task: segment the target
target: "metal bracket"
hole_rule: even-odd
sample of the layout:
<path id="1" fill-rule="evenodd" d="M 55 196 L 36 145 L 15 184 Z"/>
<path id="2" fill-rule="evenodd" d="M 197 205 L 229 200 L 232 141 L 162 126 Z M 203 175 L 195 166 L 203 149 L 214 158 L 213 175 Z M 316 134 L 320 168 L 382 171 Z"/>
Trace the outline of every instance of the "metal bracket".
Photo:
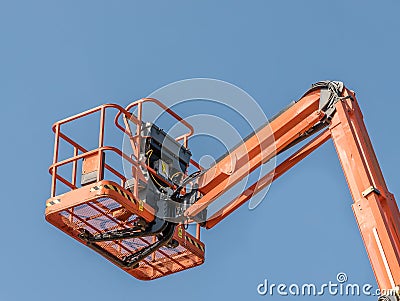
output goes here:
<path id="1" fill-rule="evenodd" d="M 366 189 L 366 190 L 362 192 L 362 196 L 365 197 L 372 193 L 376 193 L 377 195 L 381 195 L 381 192 L 376 188 L 372 186 L 370 186 L 370 187 Z"/>

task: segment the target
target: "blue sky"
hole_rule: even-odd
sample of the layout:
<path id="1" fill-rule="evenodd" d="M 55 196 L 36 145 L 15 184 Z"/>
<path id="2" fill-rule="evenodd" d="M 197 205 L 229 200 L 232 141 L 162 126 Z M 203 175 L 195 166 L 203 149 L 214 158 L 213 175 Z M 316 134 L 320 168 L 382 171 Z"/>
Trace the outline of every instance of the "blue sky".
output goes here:
<path id="1" fill-rule="evenodd" d="M 50 127 L 55 121 L 106 102 L 115 102 L 124 105 L 174 81 L 196 77 L 216 78 L 235 84 L 254 97 L 269 117 L 303 94 L 313 82 L 325 79 L 338 79 L 356 91 L 366 123 L 390 190 L 400 196 L 398 173 L 400 166 L 398 133 L 400 49 L 399 31 L 400 25 L 398 1 L 169 1 L 42 1 L 0 1 L 0 85 L 2 144 L 2 219 L 3 241 L 1 251 L 0 300 L 132 300 L 136 298 L 147 300 L 215 299 L 250 300 L 274 299 L 279 297 L 258 296 L 255 287 L 266 278 L 273 282 L 297 283 L 312 282 L 321 283 L 334 280 L 338 272 L 345 272 L 352 283 L 376 283 L 350 207 L 352 203 L 332 142 L 326 144 L 273 185 L 263 203 L 251 213 L 244 207 L 214 229 L 202 235 L 207 247 L 206 263 L 201 267 L 151 282 L 138 281 L 62 233 L 44 221 L 44 206 L 50 190 L 50 177 L 47 170 L 52 158 L 53 136 Z M 325 296 L 324 300 L 338 300 L 347 298 Z"/>

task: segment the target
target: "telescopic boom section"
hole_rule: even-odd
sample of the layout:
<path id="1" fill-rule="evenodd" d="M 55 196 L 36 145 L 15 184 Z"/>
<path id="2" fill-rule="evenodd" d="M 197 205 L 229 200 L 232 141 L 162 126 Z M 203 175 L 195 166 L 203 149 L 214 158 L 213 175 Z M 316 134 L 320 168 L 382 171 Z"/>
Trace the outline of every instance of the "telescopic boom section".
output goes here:
<path id="1" fill-rule="evenodd" d="M 214 226 L 251 198 L 255 194 L 283 174 L 330 138 L 334 142 L 354 203 L 352 207 L 376 278 L 380 289 L 387 292 L 399 291 L 400 281 L 400 213 L 393 195 L 388 190 L 369 137 L 354 93 L 338 82 L 321 82 L 314 85 L 304 96 L 275 118 L 266 126 L 257 131 L 208 170 L 199 179 L 199 190 L 204 196 L 186 210 L 187 217 L 193 217 L 204 209 L 230 188 L 268 160 L 325 127 L 326 130 L 291 156 L 270 173 L 251 186 L 229 204 L 213 215 L 203 224 L 207 229 Z"/>
<path id="2" fill-rule="evenodd" d="M 319 109 L 320 103 L 320 90 L 315 90 L 306 95 L 301 99 L 272 121 L 257 131 L 240 145 L 230 152 L 222 159 L 201 176 L 199 180 L 199 190 L 204 196 L 187 210 L 186 214 L 189 216 L 194 216 L 203 210 L 225 192 L 231 188 L 261 165 L 269 160 L 281 152 L 297 139 L 303 136 L 307 136 L 309 131 L 319 122 L 325 117 L 325 113 Z"/>
<path id="3" fill-rule="evenodd" d="M 332 120 L 330 127 L 331 136 L 337 151 L 354 203 L 352 207 L 372 266 L 379 286 L 381 290 L 399 290 L 400 282 L 400 213 L 394 197 L 388 190 L 364 123 L 362 114 L 355 97 L 355 93 L 345 88 L 343 95 L 348 98 L 336 103 L 336 113 Z"/>

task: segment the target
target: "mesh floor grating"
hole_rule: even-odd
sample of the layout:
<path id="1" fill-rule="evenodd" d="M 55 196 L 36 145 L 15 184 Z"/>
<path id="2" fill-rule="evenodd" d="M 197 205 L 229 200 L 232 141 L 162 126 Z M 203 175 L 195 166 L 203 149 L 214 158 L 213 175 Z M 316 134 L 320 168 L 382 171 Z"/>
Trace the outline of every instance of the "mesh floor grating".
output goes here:
<path id="1" fill-rule="evenodd" d="M 85 229 L 94 235 L 112 230 L 124 229 L 133 227 L 133 222 L 140 217 L 133 214 L 125 221 L 118 220 L 114 213 L 119 210 L 124 209 L 118 201 L 111 197 L 98 197 L 97 199 L 93 199 L 75 206 L 65 208 L 56 213 L 58 222 L 53 224 L 75 238 L 84 243 L 76 235 L 80 230 Z M 138 267 L 134 269 L 122 268 L 127 272 L 138 279 L 145 280 L 155 279 L 170 274 L 197 266 L 204 262 L 204 245 L 191 235 L 184 230 L 180 225 L 175 229 L 174 238 L 179 242 L 179 246 L 175 248 L 162 247 L 157 251 L 140 262 Z M 133 254 L 154 241 L 155 237 L 148 237 L 102 242 L 95 243 L 104 251 L 120 259 Z"/>

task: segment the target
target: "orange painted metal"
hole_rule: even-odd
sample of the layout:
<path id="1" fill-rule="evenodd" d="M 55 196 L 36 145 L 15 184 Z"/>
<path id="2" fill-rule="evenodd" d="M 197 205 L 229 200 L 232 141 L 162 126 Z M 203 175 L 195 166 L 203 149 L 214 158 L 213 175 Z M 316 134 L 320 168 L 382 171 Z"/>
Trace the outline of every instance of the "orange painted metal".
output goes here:
<path id="1" fill-rule="evenodd" d="M 112 230 L 129 228 L 133 226 L 133 222 L 139 218 L 152 219 L 154 211 L 150 206 L 137 200 L 131 201 L 109 187 L 117 187 L 126 194 L 132 196 L 131 192 L 125 190 L 116 183 L 104 180 L 97 183 L 85 186 L 62 195 L 47 200 L 46 217 L 47 221 L 81 243 L 87 243 L 79 238 L 80 230 L 84 229 L 93 234 L 101 233 Z M 151 280 L 200 265 L 204 262 L 204 254 L 205 248 L 204 244 L 189 233 L 188 234 L 182 226 L 178 226 L 173 237 L 181 245 L 172 249 L 164 247 L 157 251 L 152 259 L 147 258 L 134 269 L 122 268 L 128 273 L 141 280 Z M 112 256 L 102 255 L 113 263 L 112 255 L 120 259 L 131 254 L 153 242 L 153 236 L 148 237 L 96 243 L 99 247 Z M 120 209 L 128 210 L 130 216 L 129 219 L 121 220 L 115 215 Z"/>
<path id="2" fill-rule="evenodd" d="M 400 285 L 400 213 L 394 197 L 388 190 L 364 123 L 362 114 L 353 92 L 346 89 L 343 96 L 352 96 L 335 104 L 337 110 L 330 127 L 331 134 L 354 202 L 352 206 L 365 246 L 380 289 L 385 290 L 394 289 Z"/>
<path id="3" fill-rule="evenodd" d="M 319 91 L 315 91 L 307 95 L 269 124 L 262 128 L 213 166 L 207 172 L 203 174 L 199 180 L 199 190 L 204 196 L 197 202 L 187 209 L 186 215 L 192 217 L 200 212 L 213 202 L 221 195 L 261 165 L 273 157 L 297 138 L 308 130 L 324 117 L 324 113 L 319 110 L 319 101 L 320 95 Z"/>
<path id="4" fill-rule="evenodd" d="M 55 140 L 53 163 L 49 170 L 52 175 L 52 197 L 47 201 L 46 219 L 59 228 L 79 241 L 78 230 L 82 226 L 93 233 L 129 227 L 134 218 L 143 218 L 150 222 L 154 217 L 154 209 L 140 202 L 136 189 L 132 192 L 123 189 L 126 179 L 122 173 L 103 161 L 105 151 L 112 151 L 130 162 L 137 182 L 141 175 L 140 167 L 146 167 L 148 171 L 158 176 L 153 170 L 137 160 L 128 157 L 118 149 L 104 145 L 104 135 L 105 111 L 109 107 L 119 110 L 113 122 L 124 134 L 128 135 L 136 159 L 139 159 L 143 102 L 153 102 L 186 126 L 190 131 L 178 138 L 187 147 L 188 138 L 193 134 L 193 128 L 167 107 L 155 99 L 146 98 L 133 103 L 125 109 L 111 104 L 90 110 L 54 124 Z M 336 111 L 327 129 L 292 155 L 271 172 L 252 185 L 229 204 L 217 212 L 203 225 L 207 228 L 212 228 L 273 181 L 278 178 L 324 143 L 331 138 L 336 148 L 354 203 L 352 207 L 380 289 L 385 290 L 394 289 L 400 285 L 400 213 L 394 197 L 388 190 L 363 121 L 362 114 L 353 92 L 345 88 L 342 96 L 335 104 Z M 321 90 L 315 88 L 267 125 L 256 132 L 200 176 L 198 182 L 202 198 L 187 209 L 185 213 L 189 220 L 193 218 L 225 192 L 261 165 L 283 151 L 299 138 L 303 136 L 326 116 L 320 109 Z M 137 269 L 124 269 L 129 273 L 140 279 L 153 279 L 201 264 L 204 260 L 204 245 L 200 241 L 200 228 L 198 224 L 196 237 L 186 233 L 183 226 L 179 226 L 174 235 L 183 249 L 174 253 L 164 248 L 142 262 Z M 61 132 L 61 124 L 101 111 L 99 144 L 97 149 L 88 151 Z M 77 161 L 97 156 L 98 164 L 120 178 L 120 183 L 110 182 L 101 178 L 97 183 L 78 188 L 76 183 Z M 112 255 L 119 257 L 131 254 L 136 249 L 121 242 L 98 243 Z M 61 138 L 73 146 L 74 156 L 58 162 L 58 151 Z M 67 180 L 57 172 L 58 168 L 67 164 L 72 164 L 72 181 Z M 56 196 L 56 182 L 64 183 L 72 191 Z M 101 226 L 95 222 L 100 217 L 108 219 L 111 226 Z M 135 136 L 128 126 L 128 118 L 136 125 Z M 152 243 L 153 237 L 136 242 L 146 245 Z M 137 117 L 133 116 L 128 110 L 137 107 Z M 191 164 L 200 170 L 204 170 L 192 159 Z M 124 127 L 119 122 L 119 116 L 124 116 Z M 89 215 L 85 210 L 91 210 Z"/>
<path id="5" fill-rule="evenodd" d="M 98 159 L 98 153 L 88 156 L 83 159 L 82 164 L 82 174 L 86 175 L 87 174 L 94 172 L 95 172 L 99 173 L 101 169 L 101 165 Z"/>
<path id="6" fill-rule="evenodd" d="M 342 97 L 335 104 L 336 111 L 330 124 L 329 128 L 286 160 L 273 171 L 259 180 L 226 206 L 213 215 L 205 224 L 205 228 L 212 228 L 257 193 L 329 139 L 333 140 L 354 201 L 353 210 L 374 272 L 379 286 L 382 291 L 399 290 L 400 286 L 400 213 L 394 197 L 388 190 L 364 123 L 361 111 L 353 92 L 345 88 Z M 200 189 L 204 196 L 187 210 L 186 214 L 190 217 L 194 216 L 214 201 L 234 184 L 275 154 L 270 147 L 261 147 L 268 136 L 267 131 L 269 126 L 274 136 L 277 154 L 278 153 L 323 117 L 318 106 L 320 94 L 315 90 L 301 99 L 288 110 L 280 115 L 263 129 L 256 133 L 221 160 L 200 178 Z"/>
<path id="7" fill-rule="evenodd" d="M 205 227 L 209 229 L 215 226 L 258 193 L 264 189 L 295 165 L 323 144 L 330 139 L 330 132 L 326 130 L 296 152 L 270 172 L 268 173 L 248 188 L 231 202 L 215 213 L 205 222 Z"/>
<path id="8" fill-rule="evenodd" d="M 142 112 L 142 106 L 144 102 L 151 102 L 160 105 L 162 109 L 167 110 L 175 118 L 189 128 L 189 132 L 177 138 L 187 145 L 188 138 L 193 132 L 193 128 L 179 116 L 154 99 L 142 99 L 129 105 L 126 109 L 114 104 L 103 105 L 60 121 L 54 124 L 53 129 L 55 136 L 53 163 L 48 170 L 52 176 L 51 198 L 46 202 L 45 216 L 47 221 L 81 243 L 86 244 L 78 235 L 84 230 L 94 235 L 114 230 L 119 230 L 133 227 L 135 221 L 142 220 L 152 222 L 155 218 L 155 209 L 138 198 L 138 185 L 134 185 L 133 192 L 124 188 L 127 179 L 121 167 L 117 168 L 107 161 L 106 153 L 111 153 L 128 162 L 132 168 L 132 175 L 136 183 L 140 182 L 147 183 L 142 170 L 146 170 L 159 178 L 157 173 L 144 162 L 139 160 L 140 148 L 140 139 L 145 138 L 141 136 Z M 143 280 L 151 280 L 200 265 L 204 262 L 205 245 L 200 241 L 199 227 L 194 236 L 184 230 L 183 225 L 178 225 L 173 236 L 175 240 L 179 242 L 179 246 L 173 248 L 163 247 L 159 249 L 151 256 L 146 258 L 135 268 L 120 267 L 114 258 L 121 260 L 126 256 L 131 255 L 154 242 L 155 236 L 119 240 L 93 243 L 100 254 L 136 278 Z M 93 114 L 99 114 L 98 148 L 88 150 L 60 130 L 66 124 Z M 118 148 L 105 145 L 106 113 L 111 109 L 117 112 L 114 118 L 114 125 L 128 138 L 133 151 L 133 156 L 129 156 Z M 78 175 L 78 162 L 82 163 L 82 173 L 87 174 L 98 170 L 95 183 L 89 183 L 83 186 L 77 181 Z M 70 145 L 73 150 L 73 156 L 59 161 L 60 145 L 61 141 Z M 71 167 L 71 178 L 66 178 L 59 170 L 66 167 Z M 104 179 L 104 170 L 118 179 L 119 183 Z M 63 184 L 68 190 L 63 193 L 58 193 L 58 184 Z M 132 115 L 129 110 L 138 105 L 138 116 Z M 130 122 L 137 128 L 134 133 L 130 128 Z M 191 160 L 191 165 L 200 167 L 195 161 Z M 120 125 L 120 118 L 124 118 L 124 125 Z"/>
<path id="9" fill-rule="evenodd" d="M 148 103 L 153 103 L 160 107 L 167 113 L 177 120 L 179 122 L 186 126 L 189 130 L 188 132 L 176 138 L 177 141 L 183 140 L 183 144 L 186 148 L 188 145 L 188 138 L 193 135 L 194 131 L 194 130 L 191 124 L 190 124 L 180 116 L 173 111 L 158 100 L 154 98 L 143 98 L 139 100 L 132 103 L 126 107 L 127 112 L 128 111 L 132 110 L 132 108 L 136 107 L 138 108 L 137 119 L 140 120 L 142 119 L 142 114 L 143 104 L 147 102 Z M 122 111 L 116 115 L 115 120 L 115 124 L 119 123 L 117 121 L 122 113 Z M 137 129 L 137 135 L 140 136 L 140 122 L 139 124 L 138 122 L 139 126 Z"/>

